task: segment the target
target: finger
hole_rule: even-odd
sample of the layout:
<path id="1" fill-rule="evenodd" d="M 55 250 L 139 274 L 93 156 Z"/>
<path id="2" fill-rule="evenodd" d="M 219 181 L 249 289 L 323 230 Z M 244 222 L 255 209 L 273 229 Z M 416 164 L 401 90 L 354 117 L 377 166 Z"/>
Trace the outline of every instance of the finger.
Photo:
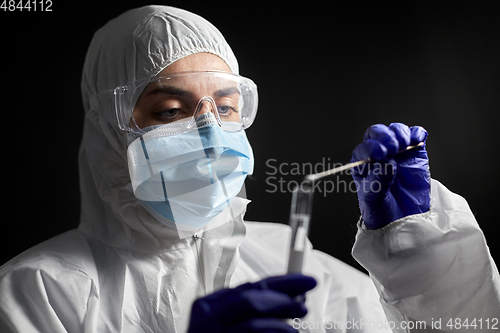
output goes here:
<path id="1" fill-rule="evenodd" d="M 254 289 L 252 290 L 246 290 L 234 296 L 230 301 L 225 303 L 227 305 L 218 309 L 218 316 L 223 320 L 229 323 L 233 323 L 255 317 L 264 317 L 293 318 L 302 317 L 307 314 L 307 310 L 303 302 L 298 302 L 291 297 L 283 293 L 271 290 L 260 290 Z"/>
<path id="2" fill-rule="evenodd" d="M 399 151 L 399 143 L 393 131 L 388 127 L 382 124 L 376 124 L 367 129 L 365 133 L 364 140 L 372 139 L 378 141 L 387 148 L 388 153 L 389 157 L 395 154 Z"/>
<path id="3" fill-rule="evenodd" d="M 295 333 L 298 331 L 286 323 L 282 320 L 274 318 L 253 318 L 251 319 L 235 324 L 237 325 L 232 326 L 226 330 L 229 333 Z"/>
<path id="4" fill-rule="evenodd" d="M 419 126 L 414 126 L 410 128 L 411 134 L 410 146 L 411 145 L 416 145 L 421 142 L 425 142 L 427 138 L 428 134 L 428 133 L 423 127 Z"/>
<path id="5" fill-rule="evenodd" d="M 390 160 L 387 162 L 379 162 L 373 163 L 370 167 L 370 171 L 365 181 L 358 186 L 358 195 L 362 193 L 363 200 L 371 205 L 375 205 L 383 202 L 394 181 L 395 174 L 397 169 L 397 166 L 394 160 Z"/>
<path id="6" fill-rule="evenodd" d="M 293 297 L 299 295 L 303 294 L 308 291 L 314 288 L 318 284 L 314 278 L 300 274 L 287 274 L 289 275 L 277 276 L 267 278 L 255 283 L 255 286 L 260 288 L 264 290 L 268 289 L 277 291 L 288 295 Z"/>
<path id="7" fill-rule="evenodd" d="M 427 159 L 425 147 L 425 142 L 427 137 L 427 131 L 422 127 L 418 126 L 410 127 L 410 145 L 416 146 L 422 142 L 424 143 L 424 145 L 415 148 L 398 154 L 395 158 L 398 163 L 404 163 L 406 166 L 406 163 L 415 163 L 414 158 L 418 156 L 422 158 Z"/>
<path id="8" fill-rule="evenodd" d="M 352 158 L 350 162 L 354 162 L 368 159 L 376 161 L 382 160 L 388 155 L 388 151 L 386 147 L 377 140 L 368 139 L 360 144 L 354 149 Z"/>
<path id="9" fill-rule="evenodd" d="M 388 126 L 394 133 L 397 140 L 399 144 L 399 150 L 402 150 L 409 146 L 411 141 L 411 133 L 410 129 L 407 125 L 400 123 L 392 123 Z"/>

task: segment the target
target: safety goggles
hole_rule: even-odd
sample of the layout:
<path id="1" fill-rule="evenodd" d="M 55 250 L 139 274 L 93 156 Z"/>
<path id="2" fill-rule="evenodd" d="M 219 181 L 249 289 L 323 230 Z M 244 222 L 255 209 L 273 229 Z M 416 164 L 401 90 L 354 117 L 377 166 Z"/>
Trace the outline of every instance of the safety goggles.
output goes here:
<path id="1" fill-rule="evenodd" d="M 149 127 L 161 125 L 169 125 L 176 129 L 172 133 L 178 134 L 188 131 L 192 128 L 199 125 L 195 120 L 202 114 L 212 112 L 222 129 L 233 132 L 248 128 L 253 122 L 257 113 L 258 99 L 257 87 L 252 80 L 235 74 L 216 71 L 192 71 L 178 73 L 146 80 L 135 81 L 129 84 L 115 88 L 113 92 L 114 98 L 114 107 L 119 128 L 126 131 L 140 132 Z"/>

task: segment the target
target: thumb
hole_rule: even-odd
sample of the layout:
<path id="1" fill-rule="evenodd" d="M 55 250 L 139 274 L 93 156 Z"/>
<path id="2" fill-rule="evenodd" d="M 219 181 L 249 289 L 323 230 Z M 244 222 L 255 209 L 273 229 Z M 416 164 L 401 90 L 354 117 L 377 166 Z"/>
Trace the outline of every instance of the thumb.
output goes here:
<path id="1" fill-rule="evenodd" d="M 358 198 L 365 203 L 371 206 L 383 203 L 386 199 L 386 197 L 394 181 L 397 167 L 396 162 L 392 159 L 386 162 L 381 162 L 369 163 L 366 167 L 366 176 L 364 179 L 359 177 L 357 179 L 358 183 Z"/>

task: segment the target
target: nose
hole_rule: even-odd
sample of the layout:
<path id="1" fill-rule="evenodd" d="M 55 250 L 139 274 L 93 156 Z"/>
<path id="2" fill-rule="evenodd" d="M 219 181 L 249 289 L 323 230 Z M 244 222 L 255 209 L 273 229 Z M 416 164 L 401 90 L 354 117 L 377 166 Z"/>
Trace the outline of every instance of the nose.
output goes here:
<path id="1" fill-rule="evenodd" d="M 198 115 L 202 115 L 208 113 L 214 113 L 213 107 L 211 103 L 207 101 L 203 101 L 200 106 L 199 113 L 198 111 Z"/>
<path id="2" fill-rule="evenodd" d="M 201 115 L 212 112 L 217 118 L 217 109 L 216 105 L 214 101 L 211 97 L 207 96 L 204 97 L 199 100 L 195 114 L 196 118 L 200 116 Z"/>
<path id="3" fill-rule="evenodd" d="M 198 103 L 194 114 L 193 121 L 197 120 L 200 116 L 205 114 L 212 113 L 217 121 L 217 123 L 221 128 L 222 124 L 218 111 L 215 101 L 209 96 L 204 96 L 206 97 L 201 98 Z"/>

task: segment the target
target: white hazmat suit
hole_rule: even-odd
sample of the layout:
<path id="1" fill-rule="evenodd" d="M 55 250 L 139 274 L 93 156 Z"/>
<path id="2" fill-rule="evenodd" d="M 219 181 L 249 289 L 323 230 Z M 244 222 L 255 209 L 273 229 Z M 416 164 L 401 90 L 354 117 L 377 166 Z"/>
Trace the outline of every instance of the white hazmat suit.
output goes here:
<path id="1" fill-rule="evenodd" d="M 172 7 L 150 6 L 128 12 L 113 20 L 96 33 L 88 52 L 83 73 L 82 92 L 86 115 L 84 134 L 79 157 L 82 200 L 82 215 L 79 227 L 35 246 L 3 265 L 0 270 L 0 332 L 186 332 L 192 303 L 196 298 L 225 287 L 232 287 L 269 276 L 285 273 L 290 230 L 287 226 L 273 223 L 243 222 L 243 213 L 230 222 L 202 234 L 203 239 L 179 238 L 177 231 L 161 224 L 137 201 L 131 189 L 126 153 L 127 143 L 124 133 L 111 124 L 113 118 L 112 109 L 101 109 L 94 99 L 97 94 L 134 80 L 152 77 L 177 60 L 194 53 L 207 52 L 221 57 L 234 73 L 238 73 L 237 61 L 221 34 L 208 22 L 196 15 Z M 308 316 L 292 323 L 303 332 L 392 332 L 407 332 L 404 326 L 412 321 L 425 321 L 429 327 L 441 320 L 442 331 L 451 331 L 446 325 L 449 319 L 482 319 L 483 331 L 500 317 L 500 282 L 497 269 L 489 253 L 483 235 L 464 199 L 450 192 L 436 180 L 432 182 L 430 211 L 398 220 L 379 230 L 369 231 L 360 224 L 353 251 L 354 257 L 371 273 L 371 278 L 349 266 L 309 246 L 304 273 L 317 278 L 318 286 L 307 294 Z"/>

